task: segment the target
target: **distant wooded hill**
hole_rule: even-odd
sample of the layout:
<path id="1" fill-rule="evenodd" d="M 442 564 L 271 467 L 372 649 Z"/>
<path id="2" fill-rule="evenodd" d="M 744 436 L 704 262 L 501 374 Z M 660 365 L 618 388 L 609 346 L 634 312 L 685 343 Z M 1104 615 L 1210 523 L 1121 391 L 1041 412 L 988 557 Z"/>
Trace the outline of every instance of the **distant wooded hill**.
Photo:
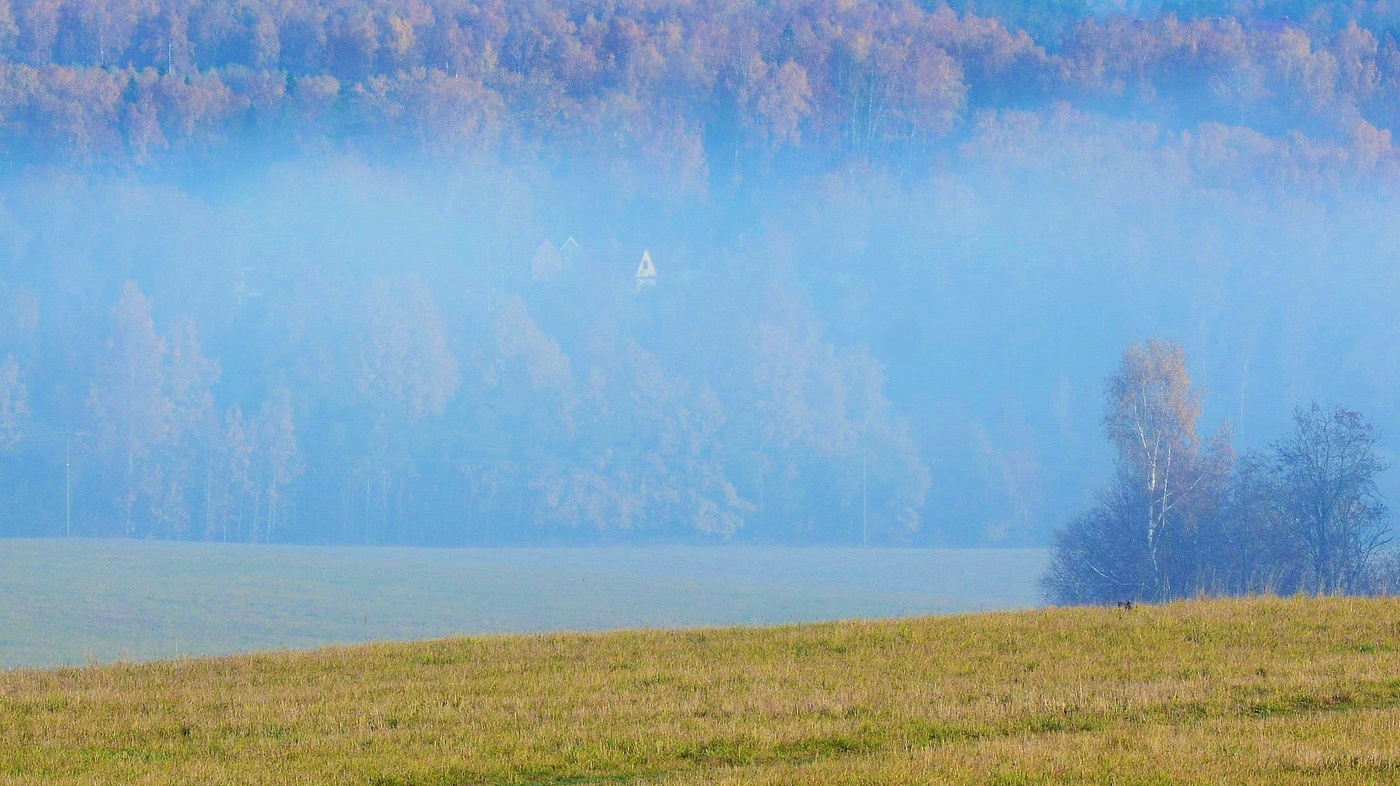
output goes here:
<path id="1" fill-rule="evenodd" d="M 801 150 L 825 160 L 855 156 L 905 168 L 928 167 L 942 144 L 985 122 L 987 111 L 1048 109 L 1060 101 L 1091 110 L 1125 112 L 1177 129 L 1212 123 L 1254 130 L 1267 138 L 1204 130 L 1206 147 L 1221 143 L 1251 164 L 1278 145 L 1294 148 L 1309 178 L 1395 169 L 1389 130 L 1397 123 L 1400 13 L 1387 3 L 1177 3 L 1150 16 L 1095 12 L 1095 4 L 1014 2 L 941 4 L 783 0 L 769 3 L 644 0 L 617 3 L 544 0 L 331 0 L 304 2 L 257 0 L 0 0 L 0 145 L 12 165 L 33 160 L 115 161 L 140 165 L 170 152 L 207 151 L 249 136 L 311 150 L 333 143 L 450 153 L 490 151 L 555 155 L 581 151 L 637 157 L 681 190 L 701 188 L 716 174 L 742 174 Z"/>
<path id="2" fill-rule="evenodd" d="M 1295 405 L 1342 399 L 1387 432 L 1399 421 L 1394 261 L 1400 160 L 1391 133 L 1400 117 L 1400 13 L 1384 3 L 1210 4 L 973 2 L 620 2 L 0 0 L 0 534 L 362 543 L 498 543 L 648 540 L 869 544 L 1046 544 L 1052 528 L 1086 508 L 1111 459 L 1099 436 L 1100 384 L 1121 348 L 1148 335 L 1180 341 L 1215 394 L 1201 422 L 1231 421 L 1243 451 L 1284 430 Z M 1400 484 L 1380 476 L 1377 490 L 1394 499 Z"/>

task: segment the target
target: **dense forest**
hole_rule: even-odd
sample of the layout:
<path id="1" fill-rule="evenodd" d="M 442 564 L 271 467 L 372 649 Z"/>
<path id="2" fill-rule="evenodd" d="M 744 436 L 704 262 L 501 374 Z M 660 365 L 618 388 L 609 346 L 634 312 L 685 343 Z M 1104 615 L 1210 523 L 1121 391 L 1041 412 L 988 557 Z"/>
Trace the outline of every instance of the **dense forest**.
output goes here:
<path id="1" fill-rule="evenodd" d="M 347 145 L 361 150 L 538 156 L 556 162 L 581 154 L 616 156 L 665 173 L 668 192 L 682 194 L 787 163 L 818 172 L 853 156 L 902 170 L 927 171 L 945 164 L 942 144 L 986 124 L 1020 125 L 1060 102 L 1094 112 L 1126 112 L 1181 136 L 1189 157 L 1251 157 L 1278 176 L 1312 182 L 1391 168 L 1388 131 L 1396 121 L 1400 13 L 1388 3 L 1180 3 L 1148 15 L 1098 11 L 1092 3 L 991 3 L 1005 18 L 910 2 L 629 2 L 307 2 L 303 3 L 8 0 L 0 6 L 0 117 L 0 141 L 11 166 L 34 161 L 103 162 L 140 167 L 172 152 L 208 156 Z"/>
<path id="2" fill-rule="evenodd" d="M 616 542 L 638 540 L 1037 545 L 1089 504 L 1114 454 L 1099 439 L 1100 384 L 1125 346 L 1147 334 L 1179 337 L 1214 392 L 1204 419 L 1229 423 L 1244 449 L 1283 434 L 1296 406 L 1313 399 L 1349 401 L 1382 428 L 1395 423 L 1398 157 L 1391 134 L 1400 119 L 1400 9 L 1387 2 L 747 2 L 496 0 L 0 0 L 0 534 L 370 543 Z"/>

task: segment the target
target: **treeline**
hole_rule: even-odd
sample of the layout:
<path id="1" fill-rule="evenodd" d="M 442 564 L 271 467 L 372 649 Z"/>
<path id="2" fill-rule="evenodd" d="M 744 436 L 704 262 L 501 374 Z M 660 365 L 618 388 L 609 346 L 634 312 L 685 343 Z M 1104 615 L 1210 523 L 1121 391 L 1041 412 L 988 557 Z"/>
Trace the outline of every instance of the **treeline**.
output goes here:
<path id="1" fill-rule="evenodd" d="M 1400 560 L 1384 547 L 1390 543 L 1389 511 L 1375 482 L 1389 464 L 1379 451 L 1381 433 L 1360 414 L 1335 405 L 1312 404 L 1295 410 L 1292 429 L 1265 450 L 1234 456 L 1228 426 L 1207 438 L 1197 432 L 1202 394 L 1192 385 L 1180 345 L 1154 340 L 1129 347 L 1116 374 L 1106 382 L 1105 431 L 1118 453 L 1117 474 L 1093 507 L 1056 532 L 1052 564 L 1042 582 L 1050 600 L 1060 603 L 1108 603 L 1132 600 L 1161 602 L 1200 594 L 1391 593 L 1400 590 Z"/>
<path id="2" fill-rule="evenodd" d="M 1388 3 L 1309 3 L 1304 14 L 1287 4 L 1168 4 L 1155 15 L 1093 14 L 1087 4 L 996 3 L 925 6 L 906 0 L 838 5 L 809 0 L 703 3 L 657 0 L 622 2 L 390 0 L 135 2 L 131 0 L 3 0 L 0 4 L 0 146 L 13 166 L 35 161 L 149 163 L 169 152 L 207 152 L 253 138 L 261 150 L 334 146 L 472 155 L 485 151 L 554 157 L 583 153 L 640 158 L 684 192 L 785 164 L 799 151 L 819 168 L 849 157 L 924 171 L 990 111 L 1042 111 L 1063 101 L 1087 111 L 1125 112 L 1173 131 L 1212 124 L 1249 129 L 1281 141 L 1298 132 L 1322 147 L 1313 169 L 1368 172 L 1395 168 L 1389 134 L 1400 118 L 1400 14 Z"/>
<path id="3" fill-rule="evenodd" d="M 882 366 L 865 352 L 838 349 L 826 340 L 809 308 L 776 292 L 774 307 L 741 328 L 751 339 L 714 354 L 711 382 L 695 384 L 671 371 L 625 331 L 609 334 L 609 314 L 653 326 L 666 295 L 619 288 L 571 318 L 563 308 L 549 310 L 560 339 L 546 331 L 531 310 L 559 295 L 564 282 L 539 281 L 525 294 L 490 290 L 488 303 L 464 321 L 449 319 L 420 277 L 399 273 L 369 280 L 325 343 L 307 348 L 257 394 L 263 400 L 247 409 L 218 399 L 221 363 L 203 351 L 196 321 L 187 315 L 158 326 L 141 288 L 128 281 L 96 334 L 61 350 L 38 331 L 37 299 L 26 290 L 6 292 L 12 304 L 0 361 L 0 532 L 247 541 L 452 544 L 661 539 L 901 543 L 918 534 L 930 479 L 906 425 L 884 396 Z M 534 262 L 539 276 L 565 275 L 558 249 L 546 242 Z M 31 389 L 46 391 L 42 407 L 30 407 Z M 257 310 L 261 294 L 244 291 L 248 309 Z M 587 265 L 582 252 L 569 265 Z"/>
<path id="4" fill-rule="evenodd" d="M 86 401 L 89 418 L 62 427 L 34 418 L 24 372 L 12 353 L 0 365 L 0 456 L 20 483 L 8 490 L 6 524 L 21 531 L 35 527 L 47 534 L 269 541 L 279 536 L 278 529 L 286 526 L 289 486 L 305 469 L 296 439 L 296 425 L 287 392 L 279 391 L 247 417 L 238 406 L 218 410 L 211 390 L 221 374 L 219 363 L 204 356 L 193 319 L 183 317 L 162 336 L 157 330 L 146 298 L 134 284 L 126 286 L 111 313 L 110 334 L 93 352 Z M 15 296 L 24 304 L 31 296 L 22 291 Z"/>

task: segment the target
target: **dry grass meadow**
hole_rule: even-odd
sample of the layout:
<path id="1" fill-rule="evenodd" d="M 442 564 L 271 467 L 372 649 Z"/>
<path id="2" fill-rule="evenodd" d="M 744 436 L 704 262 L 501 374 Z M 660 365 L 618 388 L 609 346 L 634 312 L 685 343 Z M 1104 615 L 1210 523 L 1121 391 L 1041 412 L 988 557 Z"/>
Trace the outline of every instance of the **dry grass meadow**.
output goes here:
<path id="1" fill-rule="evenodd" d="M 861 783 L 1363 784 L 1400 782 L 1400 601 L 1371 599 L 1253 599 L 1191 602 L 1132 610 L 1067 609 L 779 627 L 482 637 L 72 669 L 0 673 L 0 783 L 267 784 L 814 784 Z"/>

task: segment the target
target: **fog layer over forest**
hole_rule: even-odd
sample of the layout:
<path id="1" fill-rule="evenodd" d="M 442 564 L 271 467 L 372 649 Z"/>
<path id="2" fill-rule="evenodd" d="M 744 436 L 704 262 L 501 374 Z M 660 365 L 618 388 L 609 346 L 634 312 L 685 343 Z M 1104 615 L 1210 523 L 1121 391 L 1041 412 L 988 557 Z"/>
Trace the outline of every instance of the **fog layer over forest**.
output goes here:
<path id="1" fill-rule="evenodd" d="M 1229 421 L 1237 449 L 1269 445 L 1311 399 L 1340 402 L 1397 433 L 1400 158 L 1392 144 L 1400 79 L 1399 17 L 1380 4 L 1184 4 L 1173 9 L 1000 4 L 579 2 L 79 3 L 0 0 L 0 534 L 387 544 L 714 542 L 1037 545 L 1090 501 L 1113 462 L 1103 435 L 1103 382 L 1129 343 L 1157 335 L 1183 344 L 1211 426 Z M 638 276 L 645 251 L 656 275 Z"/>

